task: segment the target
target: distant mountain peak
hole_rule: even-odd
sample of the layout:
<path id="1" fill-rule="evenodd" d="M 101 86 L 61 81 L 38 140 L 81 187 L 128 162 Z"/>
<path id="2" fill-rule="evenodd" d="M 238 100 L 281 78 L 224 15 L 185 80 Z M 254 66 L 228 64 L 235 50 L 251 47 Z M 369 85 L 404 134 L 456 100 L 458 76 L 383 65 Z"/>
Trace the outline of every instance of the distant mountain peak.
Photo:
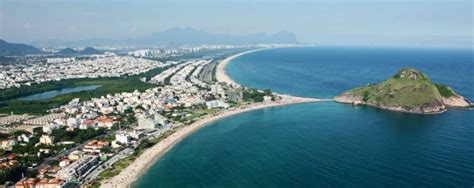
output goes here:
<path id="1" fill-rule="evenodd" d="M 65 55 L 90 55 L 97 54 L 101 54 L 103 53 L 99 51 L 94 48 L 90 47 L 87 47 L 82 50 L 75 50 L 69 47 L 67 47 L 58 52 L 58 54 Z"/>
<path id="2" fill-rule="evenodd" d="M 98 54 L 102 54 L 103 53 L 98 50 L 92 47 L 87 47 L 85 48 L 81 51 L 80 52 L 81 54 L 86 55 Z"/>
<path id="3" fill-rule="evenodd" d="M 43 51 L 35 47 L 29 45 L 17 43 L 10 43 L 4 40 L 0 39 L 0 56 L 16 56 L 34 54 L 39 54 L 44 53 Z"/>
<path id="4" fill-rule="evenodd" d="M 57 45 L 66 46 L 85 46 L 116 45 L 147 46 L 166 45 L 170 46 L 183 45 L 221 44 L 241 45 L 264 44 L 292 44 L 299 43 L 294 34 L 288 31 L 283 30 L 273 34 L 261 33 L 251 34 L 243 36 L 239 36 L 227 34 L 215 34 L 190 27 L 174 27 L 160 31 L 151 33 L 152 34 L 140 37 L 124 39 L 103 39 L 95 38 L 69 42 L 64 42 L 51 40 L 47 41 L 37 41 L 36 44 L 40 44 L 43 46 L 59 46 Z"/>
<path id="5" fill-rule="evenodd" d="M 212 34 L 205 31 L 199 30 L 189 27 L 174 27 L 158 32 L 154 32 L 151 36 L 147 36 L 140 38 L 140 41 L 145 42 L 151 44 L 159 44 L 163 45 L 170 44 L 186 44 L 190 45 L 197 44 L 252 44 L 275 43 L 300 43 L 296 40 L 296 36 L 292 33 L 285 30 L 280 31 L 274 34 L 258 33 L 245 36 L 238 36 L 222 34 Z"/>

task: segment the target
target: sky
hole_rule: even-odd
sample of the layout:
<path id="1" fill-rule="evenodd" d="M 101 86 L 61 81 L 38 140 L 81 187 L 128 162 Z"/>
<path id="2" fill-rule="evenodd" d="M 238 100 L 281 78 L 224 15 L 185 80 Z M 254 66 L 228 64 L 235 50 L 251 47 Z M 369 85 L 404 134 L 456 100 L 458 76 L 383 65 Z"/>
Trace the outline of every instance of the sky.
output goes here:
<path id="1" fill-rule="evenodd" d="M 93 38 L 103 38 L 120 39 L 141 36 L 175 27 L 190 27 L 212 33 L 242 35 L 264 32 L 273 33 L 283 30 L 293 32 L 301 42 L 326 45 L 385 46 L 418 46 L 473 47 L 474 29 L 474 1 L 470 0 L 198 0 L 136 0 L 132 1 L 118 0 L 0 0 L 0 38 L 14 42 L 29 42 L 43 40 L 65 40 L 70 41 Z"/>

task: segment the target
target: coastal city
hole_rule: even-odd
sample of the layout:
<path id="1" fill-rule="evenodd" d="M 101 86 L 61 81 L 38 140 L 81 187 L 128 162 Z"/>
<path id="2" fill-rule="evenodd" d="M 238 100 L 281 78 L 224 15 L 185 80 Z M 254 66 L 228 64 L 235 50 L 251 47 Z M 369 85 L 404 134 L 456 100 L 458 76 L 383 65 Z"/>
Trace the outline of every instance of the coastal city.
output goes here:
<path id="1" fill-rule="evenodd" d="M 34 56 L 20 63 L 10 64 L 6 63 L 1 65 L 1 85 L 3 89 L 17 89 L 78 79 L 105 79 L 115 77 L 129 77 L 138 76 L 140 82 L 154 85 L 146 89 L 111 93 L 100 96 L 83 99 L 78 97 L 40 113 L 28 113 L 18 114 L 13 111 L 0 117 L 1 141 L 1 172 L 4 176 L 3 184 L 14 187 L 54 187 L 87 186 L 120 187 L 131 183 L 139 171 L 143 171 L 148 163 L 153 162 L 153 157 L 158 155 L 175 140 L 214 119 L 245 111 L 276 105 L 315 101 L 315 99 L 298 98 L 273 93 L 269 90 L 257 90 L 240 86 L 227 77 L 222 67 L 231 59 L 236 57 L 235 52 L 262 48 L 262 45 L 249 48 L 227 46 L 212 46 L 209 50 L 236 49 L 221 57 L 177 58 L 163 62 L 146 57 L 157 55 L 151 50 L 137 50 L 120 55 L 110 52 L 102 54 L 60 57 Z M 203 48 L 194 48 L 185 54 L 201 52 Z M 141 76 L 148 72 L 157 72 L 157 75 Z M 176 49 L 171 54 L 184 53 Z M 279 46 L 271 45 L 263 48 Z"/>
<path id="2" fill-rule="evenodd" d="M 474 187 L 474 22 L 474 0 L 419 0 L 415 1 L 393 0 L 336 1 L 330 0 L 208 0 L 201 1 L 151 0 L 116 1 L 110 0 L 0 0 L 0 188 L 233 188 L 346 187 L 429 188 Z"/>

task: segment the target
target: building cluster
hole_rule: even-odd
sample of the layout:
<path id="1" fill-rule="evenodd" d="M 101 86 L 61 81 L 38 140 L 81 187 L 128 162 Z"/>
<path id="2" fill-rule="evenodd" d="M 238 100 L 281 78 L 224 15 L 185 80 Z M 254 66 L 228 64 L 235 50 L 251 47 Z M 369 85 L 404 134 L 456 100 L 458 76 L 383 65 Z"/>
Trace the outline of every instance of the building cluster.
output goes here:
<path id="1" fill-rule="evenodd" d="M 16 187 L 27 186 L 42 186 L 46 183 L 51 184 L 51 187 L 64 187 L 65 182 L 77 181 L 82 182 L 89 176 L 99 169 L 100 165 L 122 153 L 128 147 L 137 147 L 139 142 L 144 139 L 155 138 L 167 131 L 190 121 L 179 117 L 187 117 L 191 114 L 193 109 L 222 109 L 229 108 L 228 100 L 238 101 L 243 98 L 240 90 L 227 87 L 218 83 L 207 83 L 199 80 L 199 74 L 212 60 L 191 60 L 169 68 L 153 78 L 151 83 L 163 83 L 162 85 L 142 91 L 126 92 L 111 94 L 84 101 L 75 99 L 66 104 L 55 109 L 50 110 L 50 114 L 41 117 L 7 116 L 0 120 L 7 122 L 27 123 L 41 128 L 41 137 L 33 139 L 35 134 L 26 134 L 2 140 L 1 144 L 3 151 L 11 151 L 17 145 L 33 145 L 41 148 L 35 155 L 39 156 L 49 154 L 60 163 L 56 165 L 39 164 L 30 166 L 33 168 L 39 167 L 41 172 L 34 178 L 25 178 L 16 183 Z M 72 140 L 66 140 L 54 135 L 57 129 L 74 132 L 84 130 L 109 130 L 106 136 L 112 136 L 113 140 L 104 140 L 102 136 L 90 139 L 83 143 L 76 143 Z M 11 166 L 15 164 L 15 156 L 2 160 L 2 164 Z M 71 145 L 66 151 L 55 151 L 52 146 L 64 146 Z M 121 127 L 123 121 L 132 116 L 134 123 Z M 31 143 L 34 139 L 38 143 Z M 66 155 L 57 155 L 64 152 Z M 139 59 L 127 57 L 126 59 Z M 166 79 L 169 83 L 165 84 Z"/>
<path id="2" fill-rule="evenodd" d="M 21 121 L 34 117 L 24 114 L 22 115 L 12 115 L 1 117 L 0 118 L 0 125 L 7 125 L 15 123 L 18 123 L 23 122 Z"/>
<path id="3" fill-rule="evenodd" d="M 99 157 L 95 155 L 85 155 L 66 166 L 56 173 L 57 178 L 59 179 L 66 180 L 77 179 L 88 172 L 91 168 L 99 163 Z"/>
<path id="4" fill-rule="evenodd" d="M 178 88 L 197 86 L 203 88 L 207 87 L 207 84 L 199 79 L 199 75 L 205 66 L 211 62 L 211 60 L 198 60 L 196 61 L 189 61 L 170 68 L 164 71 L 160 74 L 155 76 L 156 77 L 151 78 L 150 83 L 159 84 L 166 84 L 167 79 L 169 79 L 169 84 L 170 84 Z"/>
<path id="5" fill-rule="evenodd" d="M 155 84 L 166 84 L 165 81 L 178 71 L 182 69 L 184 67 L 191 63 L 192 62 L 184 62 L 186 63 L 179 64 L 170 68 L 169 68 L 165 70 L 161 73 L 151 78 L 152 79 L 148 82 Z"/>
<path id="6" fill-rule="evenodd" d="M 74 58 L 49 58 L 45 61 L 36 61 L 32 62 L 28 61 L 11 64 L 0 64 L 0 89 L 15 87 L 19 87 L 23 85 L 30 85 L 50 81 L 57 81 L 66 79 L 83 78 L 113 77 L 117 77 L 125 75 L 134 75 L 146 72 L 152 69 L 166 66 L 169 64 L 156 61 L 126 56 L 103 56 L 99 57 L 94 57 L 78 60 Z"/>
<path id="7" fill-rule="evenodd" d="M 140 49 L 142 50 L 137 50 L 126 53 L 131 56 L 138 57 L 161 57 L 170 55 L 174 54 L 178 54 L 180 52 L 177 50 L 170 50 L 152 49 Z"/>
<path id="8" fill-rule="evenodd" d="M 28 178 L 30 179 L 25 179 L 18 182 L 15 185 L 16 188 L 60 188 L 65 186 L 66 182 L 63 181 L 58 179 L 54 179 L 42 178 L 44 179 Z"/>
<path id="9" fill-rule="evenodd" d="M 76 61 L 76 58 L 74 57 L 58 57 L 54 58 L 47 58 L 46 61 L 48 63 L 59 63 L 68 62 L 72 62 Z"/>
<path id="10" fill-rule="evenodd" d="M 246 45 L 200 45 L 198 46 L 183 46 L 178 48 L 170 49 L 142 49 L 128 52 L 127 54 L 131 56 L 138 57 L 163 57 L 177 55 L 183 55 L 187 54 L 198 53 L 213 50 L 219 50 L 228 49 L 243 48 L 250 47 Z"/>

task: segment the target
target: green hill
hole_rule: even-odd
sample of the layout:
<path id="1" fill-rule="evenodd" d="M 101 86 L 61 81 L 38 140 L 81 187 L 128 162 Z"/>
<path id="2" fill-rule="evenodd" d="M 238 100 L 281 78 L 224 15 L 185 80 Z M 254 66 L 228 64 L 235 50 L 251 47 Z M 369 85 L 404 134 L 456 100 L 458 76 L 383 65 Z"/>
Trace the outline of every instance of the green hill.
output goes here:
<path id="1" fill-rule="evenodd" d="M 363 87 L 359 87 L 345 92 L 335 97 L 334 100 L 342 103 L 363 104 L 389 110 L 416 113 L 426 113 L 426 114 L 443 112 L 447 110 L 447 107 L 466 107 L 470 106 L 470 103 L 462 97 L 458 95 L 450 88 L 446 86 L 433 83 L 428 76 L 412 68 L 404 68 L 392 77 L 378 84 L 369 84 Z"/>

